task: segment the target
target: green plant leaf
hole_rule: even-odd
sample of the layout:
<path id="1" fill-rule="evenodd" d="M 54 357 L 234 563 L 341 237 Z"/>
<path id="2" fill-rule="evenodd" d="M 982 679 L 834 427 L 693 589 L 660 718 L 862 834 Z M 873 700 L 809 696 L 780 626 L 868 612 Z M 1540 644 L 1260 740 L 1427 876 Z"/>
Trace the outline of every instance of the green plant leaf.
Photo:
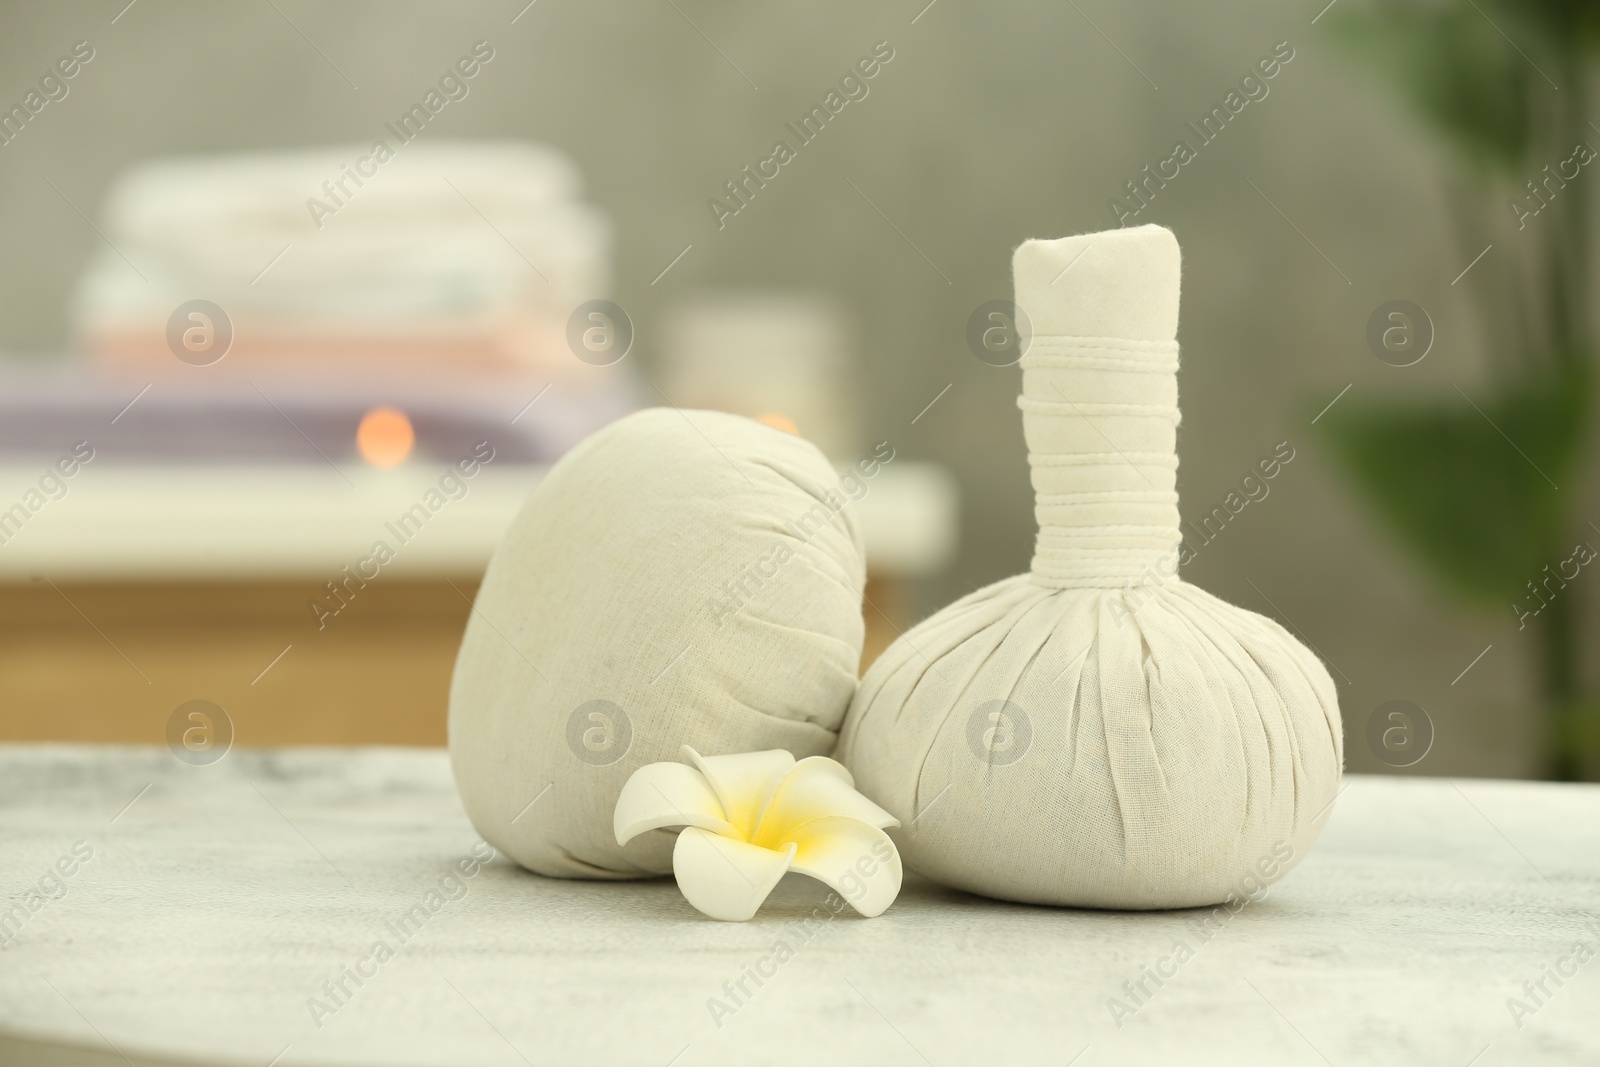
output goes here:
<path id="1" fill-rule="evenodd" d="M 1503 12 L 1534 27 L 1548 40 L 1581 48 L 1593 48 L 1600 40 L 1600 3 L 1595 0 L 1474 0 L 1485 8 L 1485 12 L 1498 20 Z"/>
<path id="2" fill-rule="evenodd" d="M 1574 374 L 1542 383 L 1425 407 L 1365 406 L 1350 401 L 1323 419 L 1324 434 L 1360 493 L 1402 545 L 1449 591 L 1485 604 L 1504 603 L 1521 596 L 1549 559 L 1579 486 L 1571 480 L 1589 414 L 1587 383 Z"/>
<path id="3" fill-rule="evenodd" d="M 1530 79 L 1540 76 L 1481 11 L 1466 3 L 1443 7 L 1392 4 L 1373 8 L 1342 7 L 1329 13 L 1329 29 L 1333 36 L 1375 76 L 1392 86 L 1413 112 L 1478 169 L 1491 175 L 1517 177 L 1524 168 L 1532 138 L 1529 103 Z M 1539 34 L 1530 31 L 1528 48 Z M 1496 18 L 1509 18 L 1502 10 Z"/>

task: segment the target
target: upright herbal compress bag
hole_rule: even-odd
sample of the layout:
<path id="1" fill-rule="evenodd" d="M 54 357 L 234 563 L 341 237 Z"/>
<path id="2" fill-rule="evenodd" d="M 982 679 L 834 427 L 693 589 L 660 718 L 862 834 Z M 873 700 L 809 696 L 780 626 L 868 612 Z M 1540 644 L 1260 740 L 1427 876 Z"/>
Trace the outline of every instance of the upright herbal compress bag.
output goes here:
<path id="1" fill-rule="evenodd" d="M 1320 661 L 1274 621 L 1224 602 L 1178 578 L 1180 534 L 1175 484 L 1180 250 L 1168 229 L 1142 227 L 1021 244 L 1013 258 L 1016 304 L 1033 332 L 1024 358 L 1021 405 L 1039 528 L 1032 569 L 959 600 L 904 634 L 867 672 L 846 718 L 839 753 L 860 789 L 901 821 L 897 840 L 906 866 L 951 886 L 994 897 L 1045 904 L 1138 909 L 1201 906 L 1256 893 L 1299 861 L 1317 836 L 1338 789 L 1343 743 L 1334 685 Z"/>
<path id="2" fill-rule="evenodd" d="M 685 744 L 708 756 L 783 749 L 798 757 L 828 754 L 855 687 L 863 639 L 861 599 L 865 568 L 860 530 L 836 472 L 815 446 L 798 437 L 736 415 L 660 408 L 633 414 L 592 435 L 558 462 L 541 481 L 489 562 L 459 653 L 450 694 L 449 741 L 453 772 L 468 815 L 485 840 L 527 868 L 554 877 L 627 878 L 671 872 L 674 834 L 655 829 L 618 846 L 613 815 L 623 785 L 640 766 L 676 760 Z"/>

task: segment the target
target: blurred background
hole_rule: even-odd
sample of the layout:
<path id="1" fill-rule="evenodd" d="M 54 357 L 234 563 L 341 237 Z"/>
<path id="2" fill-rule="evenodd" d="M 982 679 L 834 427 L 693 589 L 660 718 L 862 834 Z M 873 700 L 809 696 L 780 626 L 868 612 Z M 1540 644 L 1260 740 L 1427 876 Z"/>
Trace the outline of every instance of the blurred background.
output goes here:
<path id="1" fill-rule="evenodd" d="M 722 407 L 798 430 L 843 465 L 888 441 L 897 456 L 861 503 L 872 571 L 869 652 L 952 598 L 1029 566 L 1034 528 L 1012 353 L 984 349 L 985 305 L 1010 297 L 1010 251 L 1020 240 L 1154 221 L 1174 229 L 1185 252 L 1180 485 L 1192 583 L 1287 624 L 1321 654 L 1340 688 L 1350 770 L 1442 775 L 1594 777 L 1595 459 L 1589 404 L 1591 124 L 1585 66 L 1597 37 L 1586 5 L 1561 3 L 1005 3 L 565 3 L 112 3 L 5 4 L 0 50 L 0 508 L 0 737 L 148 741 L 198 728 L 249 744 L 374 741 L 441 744 L 450 666 L 481 566 L 542 468 L 590 430 L 640 404 Z M 1288 455 L 1265 495 L 1240 485 L 1263 457 Z"/>

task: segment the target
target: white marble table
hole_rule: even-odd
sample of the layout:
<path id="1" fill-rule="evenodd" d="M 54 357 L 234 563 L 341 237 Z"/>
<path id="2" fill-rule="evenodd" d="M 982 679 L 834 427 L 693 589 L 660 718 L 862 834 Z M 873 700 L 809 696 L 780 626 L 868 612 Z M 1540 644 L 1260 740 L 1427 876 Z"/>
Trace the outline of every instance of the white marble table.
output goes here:
<path id="1" fill-rule="evenodd" d="M 1600 1063 L 1600 959 L 1576 962 L 1575 941 L 1600 949 L 1600 787 L 1405 778 L 1352 777 L 1317 848 L 1287 880 L 1202 942 L 1194 913 L 1098 913 L 998 904 L 914 880 L 883 918 L 802 921 L 825 894 L 815 882 L 792 877 L 750 924 L 704 921 L 668 883 L 593 884 L 546 881 L 496 859 L 428 906 L 430 892 L 478 842 L 457 802 L 442 751 L 385 749 L 234 752 L 209 768 L 181 765 L 166 749 L 0 746 L 0 884 L 9 908 L 42 882 L 55 896 L 0 925 L 0 1064 L 427 1065 L 668 1064 L 964 1064 L 1495 1065 Z M 1137 1001 L 1123 989 L 1149 966 L 1174 974 Z M 347 966 L 368 974 L 334 999 L 327 991 Z M 1114 996 L 1136 1010 L 1118 1026 L 1107 1004 Z M 778 940 L 791 945 L 793 959 L 765 963 Z M 401 917 L 418 904 L 426 918 L 397 933 Z M 1169 961 L 1180 938 L 1194 951 L 1180 966 Z M 1522 985 L 1545 980 L 1536 1005 Z M 713 1019 L 712 997 L 734 1010 Z M 1530 1008 L 1513 1019 L 1509 997 Z M 729 996 L 742 977 L 749 997 Z"/>

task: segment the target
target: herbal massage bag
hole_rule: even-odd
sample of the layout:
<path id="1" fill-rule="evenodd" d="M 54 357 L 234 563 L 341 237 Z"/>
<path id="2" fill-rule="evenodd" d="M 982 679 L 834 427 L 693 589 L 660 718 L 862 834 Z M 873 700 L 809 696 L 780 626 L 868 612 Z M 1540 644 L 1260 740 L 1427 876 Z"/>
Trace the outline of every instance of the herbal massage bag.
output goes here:
<path id="1" fill-rule="evenodd" d="M 867 671 L 845 720 L 838 757 L 854 774 L 858 788 L 902 821 L 896 839 L 907 867 L 953 887 L 1004 899 L 1045 904 L 1142 909 L 1209 905 L 1258 892 L 1297 863 L 1314 841 L 1337 792 L 1343 743 L 1334 685 L 1320 661 L 1274 621 L 1225 603 L 1178 578 L 1179 516 L 1175 487 L 1180 256 L 1173 234 L 1158 226 L 1140 227 L 1020 245 L 1012 261 L 1019 318 L 1032 322 L 1020 400 L 1039 528 L 1032 570 L 964 597 L 907 632 Z"/>
<path id="2" fill-rule="evenodd" d="M 646 764 L 676 761 L 684 744 L 708 755 L 784 749 L 798 757 L 828 754 L 856 685 L 864 628 L 861 605 L 865 571 L 861 534 L 836 472 L 815 446 L 791 434 L 730 414 L 657 408 L 633 414 L 592 435 L 560 460 L 540 482 L 490 561 L 460 648 L 450 695 L 449 742 L 453 770 L 467 813 L 483 838 L 526 868 L 555 877 L 638 878 L 672 871 L 673 833 L 657 829 L 618 846 L 613 822 L 618 796 L 633 772 Z"/>

